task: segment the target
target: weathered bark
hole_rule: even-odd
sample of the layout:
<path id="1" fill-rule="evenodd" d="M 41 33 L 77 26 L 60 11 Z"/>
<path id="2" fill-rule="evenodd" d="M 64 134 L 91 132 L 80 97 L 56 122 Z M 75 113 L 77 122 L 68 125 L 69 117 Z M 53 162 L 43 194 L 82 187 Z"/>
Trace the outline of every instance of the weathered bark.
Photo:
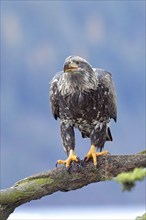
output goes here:
<path id="1" fill-rule="evenodd" d="M 22 180 L 18 182 L 13 186 L 7 189 L 1 190 L 0 194 L 1 198 L 0 205 L 1 217 L 0 219 L 3 220 L 7 219 L 8 217 L 15 209 L 17 207 L 24 203 L 34 200 L 39 199 L 44 196 L 49 195 L 55 192 L 60 191 L 64 191 L 62 192 L 78 189 L 91 183 L 102 181 L 109 180 L 116 176 L 120 173 L 130 171 L 137 167 L 146 167 L 146 154 L 139 154 L 135 155 L 114 155 L 116 156 L 107 155 L 98 157 L 98 163 L 97 167 L 94 166 L 92 161 L 86 162 L 81 161 L 81 164 L 73 163 L 68 171 L 64 166 L 29 177 Z"/>

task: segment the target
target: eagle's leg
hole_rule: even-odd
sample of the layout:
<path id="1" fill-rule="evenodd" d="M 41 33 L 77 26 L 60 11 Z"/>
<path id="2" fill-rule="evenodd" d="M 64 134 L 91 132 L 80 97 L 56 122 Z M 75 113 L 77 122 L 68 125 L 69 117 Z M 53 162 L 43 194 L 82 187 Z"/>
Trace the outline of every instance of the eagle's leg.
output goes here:
<path id="1" fill-rule="evenodd" d="M 96 167 L 97 163 L 97 156 L 103 155 L 107 155 L 108 153 L 108 151 L 96 152 L 96 148 L 95 145 L 91 145 L 91 147 L 85 158 L 85 161 L 87 161 L 91 158 L 93 158 L 93 163 Z"/>
<path id="2" fill-rule="evenodd" d="M 74 161 L 78 162 L 79 160 L 78 156 L 75 154 L 74 150 L 71 149 L 68 157 L 66 160 L 59 160 L 58 159 L 57 164 L 65 164 L 67 168 L 68 167 L 69 167 L 72 161 Z"/>
<path id="3" fill-rule="evenodd" d="M 93 158 L 93 162 L 96 167 L 97 163 L 97 156 L 103 155 L 107 155 L 108 153 L 108 151 L 97 152 L 96 149 L 96 147 L 100 149 L 101 151 L 107 138 L 107 128 L 108 130 L 107 123 L 105 122 L 102 123 L 101 123 L 95 126 L 94 130 L 92 131 L 90 136 L 91 142 L 91 147 L 85 158 L 86 162 L 87 161 L 91 158 Z"/>
<path id="4" fill-rule="evenodd" d="M 56 165 L 59 164 L 65 164 L 67 168 L 68 167 L 69 167 L 72 161 L 74 161 L 78 162 L 80 160 L 78 156 L 76 155 L 74 151 L 75 145 L 75 138 L 73 126 L 68 122 L 70 121 L 61 121 L 60 130 L 61 128 L 61 136 L 63 144 L 64 149 L 67 153 L 68 154 L 68 158 L 65 160 L 58 160 L 56 164 Z"/>

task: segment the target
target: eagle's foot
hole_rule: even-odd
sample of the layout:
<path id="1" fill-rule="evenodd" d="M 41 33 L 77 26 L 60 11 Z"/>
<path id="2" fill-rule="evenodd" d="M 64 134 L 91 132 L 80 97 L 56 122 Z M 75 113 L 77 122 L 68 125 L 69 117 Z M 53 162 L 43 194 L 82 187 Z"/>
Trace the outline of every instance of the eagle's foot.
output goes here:
<path id="1" fill-rule="evenodd" d="M 71 149 L 70 152 L 69 157 L 65 160 L 59 160 L 57 161 L 56 166 L 59 164 L 63 164 L 68 168 L 70 165 L 72 161 L 74 161 L 79 162 L 80 160 L 78 156 L 73 152 L 75 151 Z"/>
<path id="2" fill-rule="evenodd" d="M 91 158 L 93 158 L 93 163 L 96 167 L 97 163 L 97 156 L 110 154 L 107 152 L 109 151 L 97 152 L 96 153 L 96 149 L 94 145 L 91 145 L 91 147 L 89 151 L 85 157 L 85 159 L 83 160 L 87 161 Z"/>

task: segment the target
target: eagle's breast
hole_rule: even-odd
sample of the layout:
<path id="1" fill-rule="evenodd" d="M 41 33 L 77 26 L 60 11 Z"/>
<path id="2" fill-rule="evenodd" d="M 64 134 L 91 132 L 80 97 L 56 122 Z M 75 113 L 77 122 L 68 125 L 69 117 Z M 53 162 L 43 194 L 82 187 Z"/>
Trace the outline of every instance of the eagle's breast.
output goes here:
<path id="1" fill-rule="evenodd" d="M 89 125 L 87 124 L 90 124 L 95 123 L 95 119 L 97 121 L 99 117 L 100 106 L 100 101 L 98 101 L 98 94 L 97 90 L 92 90 L 88 92 L 82 92 L 78 90 L 73 93 L 66 95 L 60 97 L 60 114 L 61 112 L 60 118 L 63 119 L 68 120 L 72 120 L 72 121 L 76 128 L 77 127 L 83 125 L 84 127 Z"/>

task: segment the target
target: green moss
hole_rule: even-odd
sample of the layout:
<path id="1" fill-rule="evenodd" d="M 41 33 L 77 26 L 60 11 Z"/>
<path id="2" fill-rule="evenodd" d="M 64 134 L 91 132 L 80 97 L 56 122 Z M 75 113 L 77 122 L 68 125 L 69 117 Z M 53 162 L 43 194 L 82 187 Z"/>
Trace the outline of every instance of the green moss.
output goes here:
<path id="1" fill-rule="evenodd" d="M 122 191 L 128 190 L 129 191 L 135 186 L 135 182 L 138 181 L 139 181 L 143 180 L 146 175 L 146 169 L 140 168 L 135 168 L 132 172 L 124 173 L 119 174 L 116 178 L 113 179 L 122 184 Z"/>
<path id="2" fill-rule="evenodd" d="M 1 191 L 0 195 L 1 199 L 1 201 L 5 201 L 3 202 L 10 204 L 8 203 L 13 203 L 22 198 L 24 199 L 28 197 L 36 191 L 41 189 L 41 186 L 48 184 L 46 185 L 51 185 L 54 181 L 55 180 L 50 177 L 46 178 L 36 178 L 26 179 L 23 181 L 19 182 L 19 184 L 15 185 L 16 186 L 2 191 Z"/>
<path id="3" fill-rule="evenodd" d="M 145 212 L 142 216 L 139 216 L 135 219 L 138 220 L 146 220 L 146 214 Z"/>
<path id="4" fill-rule="evenodd" d="M 146 154 L 146 150 L 144 150 L 138 153 L 139 154 Z"/>
<path id="5" fill-rule="evenodd" d="M 16 183 L 15 186 L 15 187 L 20 186 L 20 187 L 30 183 L 33 182 L 31 183 L 35 183 L 35 185 L 38 184 L 42 184 L 46 183 L 50 184 L 54 182 L 54 181 L 51 177 L 47 176 L 49 177 L 44 177 L 40 178 L 42 177 L 38 177 L 36 178 L 37 177 L 32 178 L 31 176 L 31 178 L 27 178 Z"/>
<path id="6" fill-rule="evenodd" d="M 34 180 L 36 184 L 37 183 L 40 184 L 44 184 L 45 183 L 50 184 L 54 182 L 54 179 L 53 179 L 49 177 L 47 178 L 39 178 Z"/>
<path id="7" fill-rule="evenodd" d="M 8 189 L 8 190 L 1 192 L 0 196 L 1 198 L 1 203 L 10 204 L 10 203 L 14 203 L 19 199 L 17 198 L 21 198 L 23 194 L 23 192 L 13 189 L 14 190 L 9 189 L 11 190 Z"/>

